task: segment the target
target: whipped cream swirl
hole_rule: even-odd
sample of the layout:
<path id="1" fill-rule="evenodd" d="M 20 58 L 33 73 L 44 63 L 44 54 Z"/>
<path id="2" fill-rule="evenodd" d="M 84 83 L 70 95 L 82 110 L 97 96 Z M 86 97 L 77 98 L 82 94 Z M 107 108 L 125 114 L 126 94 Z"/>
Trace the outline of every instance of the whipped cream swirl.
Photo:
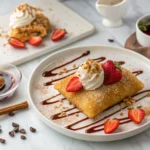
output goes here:
<path id="1" fill-rule="evenodd" d="M 89 59 L 79 67 L 76 73 L 76 74 L 79 78 L 79 79 L 81 82 L 85 90 L 94 90 L 98 88 L 103 84 L 104 78 L 104 72 L 102 67 L 101 64 L 98 63 L 92 60 Z"/>
<path id="2" fill-rule="evenodd" d="M 15 29 L 16 28 L 22 27 L 28 25 L 34 20 L 35 20 L 36 16 L 36 12 L 35 8 L 34 8 L 31 6 L 27 4 L 22 4 L 18 6 L 14 11 L 10 17 L 10 24 L 9 24 L 11 28 Z"/>

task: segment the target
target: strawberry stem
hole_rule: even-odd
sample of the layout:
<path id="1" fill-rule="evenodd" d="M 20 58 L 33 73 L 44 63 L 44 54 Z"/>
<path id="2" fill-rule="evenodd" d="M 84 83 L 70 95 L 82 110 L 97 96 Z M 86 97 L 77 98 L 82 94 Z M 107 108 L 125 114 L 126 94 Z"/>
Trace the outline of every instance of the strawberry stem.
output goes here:
<path id="1" fill-rule="evenodd" d="M 120 70 L 122 70 L 121 66 L 118 62 L 114 62 L 115 67 L 119 69 Z"/>
<path id="2" fill-rule="evenodd" d="M 143 106 L 138 106 L 137 108 L 141 109 L 142 107 Z"/>

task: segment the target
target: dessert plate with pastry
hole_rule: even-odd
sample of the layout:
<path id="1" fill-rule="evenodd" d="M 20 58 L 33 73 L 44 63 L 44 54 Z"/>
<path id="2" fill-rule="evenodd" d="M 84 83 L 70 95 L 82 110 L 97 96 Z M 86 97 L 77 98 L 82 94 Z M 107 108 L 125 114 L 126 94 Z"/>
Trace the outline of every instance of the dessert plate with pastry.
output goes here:
<path id="1" fill-rule="evenodd" d="M 19 64 L 27 61 L 42 55 L 66 45 L 78 40 L 93 33 L 94 29 L 93 25 L 88 22 L 75 13 L 65 6 L 57 1 L 49 0 L 45 0 L 44 3 L 40 0 L 36 0 L 36 4 L 29 4 L 25 3 L 19 4 L 15 8 L 11 8 L 15 10 L 9 14 L 5 16 L 0 16 L 1 21 L 2 20 L 0 28 L 0 58 L 15 64 Z"/>
<path id="2" fill-rule="evenodd" d="M 111 141 L 123 139 L 137 134 L 147 129 L 150 125 L 150 79 L 149 75 L 150 71 L 150 62 L 148 59 L 141 55 L 123 48 L 118 48 L 106 46 L 86 46 L 82 47 L 79 47 L 62 50 L 49 56 L 43 61 L 39 65 L 34 71 L 30 79 L 29 86 L 29 94 L 31 102 L 39 117 L 50 127 L 63 134 L 78 139 L 92 141 Z"/>

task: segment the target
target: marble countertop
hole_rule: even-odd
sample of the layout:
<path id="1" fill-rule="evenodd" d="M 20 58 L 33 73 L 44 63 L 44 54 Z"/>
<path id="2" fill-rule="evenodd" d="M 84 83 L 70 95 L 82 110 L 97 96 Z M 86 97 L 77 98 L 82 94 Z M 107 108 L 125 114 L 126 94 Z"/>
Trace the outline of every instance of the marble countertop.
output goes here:
<path id="1" fill-rule="evenodd" d="M 150 129 L 136 136 L 123 140 L 114 142 L 104 143 L 89 142 L 77 140 L 63 135 L 58 133 L 47 126 L 36 116 L 32 107 L 28 108 L 30 109 L 19 112 L 13 117 L 9 117 L 6 115 L 0 117 L 0 125 L 3 131 L 0 135 L 0 138 L 6 138 L 6 144 L 0 144 L 0 150 L 8 150 L 12 149 L 19 150 L 54 150 L 97 150 L 101 149 L 106 150 L 127 150 L 148 150 L 150 146 Z M 127 15 L 124 17 L 122 26 L 118 28 L 108 28 L 104 27 L 101 23 L 102 18 L 97 12 L 95 8 L 95 4 L 96 0 L 61 0 L 61 2 L 89 21 L 94 25 L 96 30 L 94 34 L 82 40 L 75 43 L 69 45 L 65 47 L 79 46 L 86 45 L 107 45 L 114 46 L 123 47 L 128 36 L 135 31 L 135 23 L 138 18 L 145 14 L 149 13 L 149 0 L 143 0 L 145 1 L 137 0 L 130 0 L 130 4 Z M 6 106 L 28 100 L 27 88 L 27 84 L 31 73 L 41 60 L 48 55 L 45 55 L 24 64 L 18 66 L 23 74 L 23 78 L 21 82 L 20 87 L 10 101 L 1 102 L 3 106 Z M 0 15 L 4 15 L 10 12 L 15 8 L 17 4 L 24 2 L 34 2 L 37 0 L 6 0 L 4 1 L 0 0 Z M 24 128 L 28 131 L 26 141 L 21 140 L 18 134 L 12 138 L 8 135 L 8 131 L 12 130 L 11 122 L 16 122 L 20 124 Z M 33 134 L 29 132 L 29 127 L 32 126 L 37 129 L 37 133 Z M 113 43 L 109 43 L 107 39 L 113 39 L 116 41 Z M 1 109 L 1 103 L 0 106 Z"/>

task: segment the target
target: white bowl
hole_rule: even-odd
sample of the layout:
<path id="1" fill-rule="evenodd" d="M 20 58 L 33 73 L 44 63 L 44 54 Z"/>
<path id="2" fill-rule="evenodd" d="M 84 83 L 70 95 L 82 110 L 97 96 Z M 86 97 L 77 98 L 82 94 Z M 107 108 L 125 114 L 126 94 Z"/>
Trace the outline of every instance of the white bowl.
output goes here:
<path id="1" fill-rule="evenodd" d="M 2 62 L 1 60 L 0 64 L 0 76 L 2 76 L 1 74 L 4 73 L 8 74 L 8 75 L 12 76 L 12 79 L 14 83 L 7 91 L 0 93 L 0 101 L 6 100 L 7 99 L 11 97 L 14 93 L 18 87 L 22 78 L 22 74 L 20 70 L 14 65 L 7 62 Z"/>
<path id="2" fill-rule="evenodd" d="M 128 2 L 127 0 L 123 0 L 123 1 L 119 3 L 114 5 L 110 5 L 100 4 L 101 1 L 103 1 L 103 3 L 106 1 L 101 0 L 97 0 L 96 4 L 96 8 L 97 10 L 104 18 L 102 22 L 104 26 L 111 27 L 117 27 L 121 25 L 122 25 L 122 17 L 126 14 L 127 10 Z"/>
<path id="3" fill-rule="evenodd" d="M 145 47 L 149 47 L 150 45 L 150 36 L 149 36 L 140 30 L 138 26 L 139 21 L 147 21 L 145 20 L 150 19 L 150 15 L 146 15 L 144 16 L 143 16 L 139 19 L 137 20 L 136 25 L 136 37 L 139 44 Z"/>

